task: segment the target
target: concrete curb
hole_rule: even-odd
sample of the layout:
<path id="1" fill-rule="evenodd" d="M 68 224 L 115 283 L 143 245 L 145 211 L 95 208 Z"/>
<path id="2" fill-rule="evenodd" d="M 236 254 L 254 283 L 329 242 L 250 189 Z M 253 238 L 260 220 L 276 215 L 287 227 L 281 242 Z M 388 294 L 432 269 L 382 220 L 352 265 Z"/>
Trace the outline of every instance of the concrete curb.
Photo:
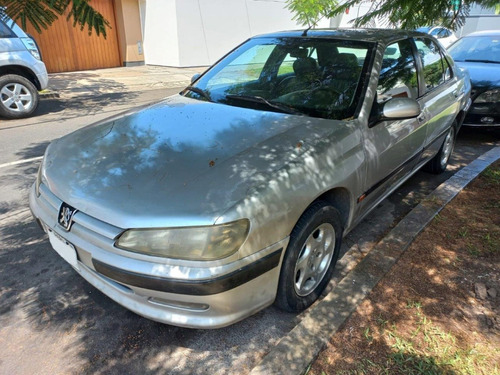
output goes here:
<path id="1" fill-rule="evenodd" d="M 267 354 L 257 366 L 251 371 L 250 375 L 265 375 L 276 374 L 301 375 L 305 373 L 310 365 L 345 321 L 382 278 L 394 265 L 416 237 L 445 206 L 467 185 L 491 164 L 500 158 L 500 147 L 497 146 L 484 154 L 449 178 L 424 199 L 392 229 L 390 233 L 369 252 L 352 271 L 348 273 L 326 297 L 308 312 L 304 319 Z"/>

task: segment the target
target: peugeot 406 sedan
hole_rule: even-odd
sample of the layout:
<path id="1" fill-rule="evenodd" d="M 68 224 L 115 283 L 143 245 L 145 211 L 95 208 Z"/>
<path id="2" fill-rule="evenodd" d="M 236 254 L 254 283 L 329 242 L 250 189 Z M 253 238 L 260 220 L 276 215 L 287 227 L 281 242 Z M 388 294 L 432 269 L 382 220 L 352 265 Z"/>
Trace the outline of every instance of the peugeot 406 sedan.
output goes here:
<path id="1" fill-rule="evenodd" d="M 295 312 L 307 308 L 318 298 L 334 271 L 342 238 L 371 210 L 422 166 L 433 173 L 444 172 L 469 101 L 470 81 L 431 35 L 393 30 L 316 30 L 285 32 L 253 37 L 232 51 L 180 93 L 161 102 L 92 125 L 50 143 L 30 195 L 30 207 L 55 249 L 81 276 L 118 303 L 147 318 L 179 326 L 213 328 L 230 325 L 275 302 L 282 309 Z"/>

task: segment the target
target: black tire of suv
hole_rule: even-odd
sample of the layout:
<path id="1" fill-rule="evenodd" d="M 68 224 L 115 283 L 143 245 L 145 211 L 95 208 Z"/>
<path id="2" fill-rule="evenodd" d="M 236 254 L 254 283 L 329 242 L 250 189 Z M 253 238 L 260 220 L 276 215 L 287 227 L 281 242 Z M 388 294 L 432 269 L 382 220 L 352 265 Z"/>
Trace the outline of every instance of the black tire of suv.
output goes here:
<path id="1" fill-rule="evenodd" d="M 14 74 L 8 74 L 6 75 L 0 76 L 0 116 L 9 119 L 13 119 L 24 118 L 29 116 L 37 109 L 39 102 L 39 96 L 38 91 L 34 84 L 29 80 L 22 76 Z M 25 111 L 14 111 L 3 104 L 4 97 L 1 92 L 3 88 L 7 86 L 16 83 L 21 84 L 27 89 L 30 94 L 32 98 L 32 103 L 29 109 Z"/>
<path id="2" fill-rule="evenodd" d="M 427 172 L 434 174 L 438 174 L 443 173 L 446 169 L 450 158 L 453 152 L 456 138 L 456 122 L 454 122 L 446 135 L 445 139 L 438 152 L 428 163 L 424 165 L 422 169 Z M 448 138 L 448 136 L 452 144 L 448 147 L 452 148 L 448 151 L 446 150 Z M 446 152 L 448 152 L 448 155 L 446 155 L 446 160 L 442 160 Z"/>
<path id="3" fill-rule="evenodd" d="M 281 270 L 277 295 L 275 303 L 280 309 L 290 312 L 299 312 L 304 310 L 317 300 L 330 280 L 336 264 L 339 255 L 342 238 L 343 228 L 339 212 L 332 206 L 324 201 L 318 201 L 310 206 L 299 219 L 290 236 L 290 241 L 285 254 Z M 318 229 L 322 224 L 325 224 L 333 229 L 335 242 L 333 248 L 333 252 L 329 263 L 325 272 L 319 281 L 307 294 L 301 295 L 297 292 L 296 288 L 297 266 L 300 258 L 305 248 L 306 242 Z"/>

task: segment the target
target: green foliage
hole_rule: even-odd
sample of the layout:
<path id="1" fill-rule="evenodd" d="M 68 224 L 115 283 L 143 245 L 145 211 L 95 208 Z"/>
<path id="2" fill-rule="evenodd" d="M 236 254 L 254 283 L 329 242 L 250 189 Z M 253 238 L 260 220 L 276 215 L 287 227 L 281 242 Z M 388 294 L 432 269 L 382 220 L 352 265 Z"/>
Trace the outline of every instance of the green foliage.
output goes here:
<path id="1" fill-rule="evenodd" d="M 320 19 L 329 15 L 337 5 L 337 1 L 333 0 L 286 0 L 287 7 L 291 12 L 295 14 L 293 19 L 303 26 L 307 26 L 311 27 L 317 24 Z"/>
<path id="2" fill-rule="evenodd" d="M 372 24 L 373 20 L 379 20 L 378 24 L 387 27 L 396 27 L 406 29 L 414 29 L 421 26 L 432 25 L 443 25 L 455 29 L 463 25 L 465 18 L 469 13 L 470 7 L 473 3 L 488 8 L 495 7 L 500 13 L 500 6 L 497 0 L 462 0 L 453 4 L 451 0 L 372 0 L 370 10 L 364 15 L 357 18 L 354 22 L 354 26 L 360 27 Z M 340 4 L 333 0 L 287 0 L 287 6 L 295 15 L 294 19 L 305 25 L 312 25 L 323 17 L 332 17 L 344 13 L 347 9 L 356 7 L 367 1 L 363 0 L 348 0 Z"/>
<path id="3" fill-rule="evenodd" d="M 46 29 L 59 17 L 68 11 L 67 20 L 73 20 L 73 26 L 79 25 L 82 31 L 86 26 L 90 35 L 95 31 L 97 35 L 102 35 L 106 39 L 106 32 L 110 25 L 108 21 L 96 10 L 89 4 L 90 0 L 0 0 L 0 18 L 6 15 L 15 21 L 19 21 L 23 29 L 25 29 L 28 21 L 38 33 L 42 33 L 42 29 Z"/>
<path id="4" fill-rule="evenodd" d="M 482 175 L 486 180 L 488 182 L 493 184 L 498 185 L 500 184 L 500 169 L 496 169 L 492 167 L 488 167 L 482 174 Z"/>

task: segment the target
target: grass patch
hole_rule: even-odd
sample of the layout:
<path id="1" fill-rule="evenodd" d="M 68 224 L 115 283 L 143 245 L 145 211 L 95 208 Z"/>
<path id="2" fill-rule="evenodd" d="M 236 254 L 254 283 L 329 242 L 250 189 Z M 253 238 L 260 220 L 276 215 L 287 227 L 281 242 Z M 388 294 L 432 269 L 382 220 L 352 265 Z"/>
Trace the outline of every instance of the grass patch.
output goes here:
<path id="1" fill-rule="evenodd" d="M 493 349 L 477 342 L 473 346 L 463 347 L 458 339 L 449 332 L 445 331 L 425 315 L 422 310 L 422 303 L 409 300 L 406 307 L 414 318 L 409 325 L 401 322 L 390 324 L 387 320 L 379 318 L 375 321 L 382 330 L 381 335 L 374 340 L 369 327 L 362 329 L 363 337 L 370 342 L 377 340 L 385 342 L 390 351 L 387 355 L 377 357 L 377 359 L 362 358 L 355 363 L 353 369 L 329 372 L 321 371 L 321 375 L 358 375 L 381 374 L 428 375 L 438 375 L 442 374 L 457 375 L 478 375 L 482 374 L 495 375 L 500 375 L 499 365 L 493 362 L 492 358 L 500 352 L 500 348 Z M 307 374 L 312 374 L 308 370 Z"/>
<path id="2" fill-rule="evenodd" d="M 499 374 L 498 365 L 489 362 L 489 353 L 487 349 L 478 343 L 472 347 L 461 348 L 457 343 L 457 339 L 450 333 L 443 330 L 432 322 L 422 311 L 420 307 L 413 307 L 414 313 L 417 319 L 412 328 L 410 334 L 402 335 L 392 330 L 387 333 L 387 337 L 393 351 L 389 363 L 393 373 L 410 374 L 468 374 L 472 375 L 479 374 Z"/>
<path id="3" fill-rule="evenodd" d="M 491 167 L 486 168 L 482 175 L 485 179 L 488 182 L 496 185 L 500 185 L 500 168 L 496 168 L 489 166 Z"/>

